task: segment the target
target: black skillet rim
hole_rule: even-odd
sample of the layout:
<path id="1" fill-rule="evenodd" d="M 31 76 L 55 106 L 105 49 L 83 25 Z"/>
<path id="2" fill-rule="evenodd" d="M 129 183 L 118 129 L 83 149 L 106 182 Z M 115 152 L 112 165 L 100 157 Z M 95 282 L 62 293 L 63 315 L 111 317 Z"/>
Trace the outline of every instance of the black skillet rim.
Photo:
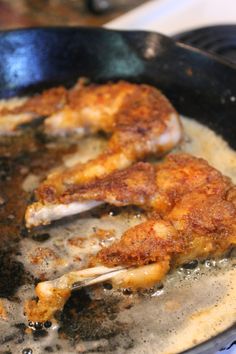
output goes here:
<path id="1" fill-rule="evenodd" d="M 213 354 L 216 350 L 220 350 L 224 345 L 230 345 L 229 341 L 233 342 L 235 337 L 236 331 L 236 322 L 231 325 L 231 326 L 215 336 L 191 348 L 179 353 L 180 354 Z M 115 33 L 120 33 L 124 35 L 132 33 L 141 34 L 159 34 L 153 31 L 133 30 L 118 30 L 108 29 L 99 27 L 69 26 L 43 26 L 41 27 L 19 28 L 7 30 L 0 30 L 0 37 L 8 33 L 18 33 L 38 31 L 38 30 L 57 31 L 79 30 L 86 31 L 99 31 Z M 232 69 L 236 70 L 236 65 L 220 56 L 211 52 L 210 53 L 203 50 L 181 42 L 173 40 L 174 39 L 161 34 L 164 37 L 168 38 L 174 42 L 178 47 L 182 47 L 193 52 L 198 53 L 204 57 L 207 57 Z"/>
<path id="2" fill-rule="evenodd" d="M 236 69 L 236 64 L 227 60 L 223 57 L 214 53 L 215 52 L 209 52 L 196 47 L 190 45 L 178 39 L 178 35 L 174 35 L 173 38 L 159 32 L 144 30 L 125 30 L 127 29 L 122 30 L 118 30 L 93 26 L 95 27 L 77 26 L 58 26 L 38 26 L 17 28 L 6 30 L 0 30 L 0 36 L 9 33 L 34 32 L 34 31 L 43 30 L 50 31 L 50 30 L 54 31 L 58 31 L 79 30 L 96 31 L 105 32 L 127 34 L 131 33 L 150 34 L 160 34 L 163 38 L 167 38 L 175 43 L 178 47 L 183 47 L 192 51 L 193 52 L 197 52 L 202 55 L 234 69 Z M 180 33 L 183 35 L 189 31 Z"/>

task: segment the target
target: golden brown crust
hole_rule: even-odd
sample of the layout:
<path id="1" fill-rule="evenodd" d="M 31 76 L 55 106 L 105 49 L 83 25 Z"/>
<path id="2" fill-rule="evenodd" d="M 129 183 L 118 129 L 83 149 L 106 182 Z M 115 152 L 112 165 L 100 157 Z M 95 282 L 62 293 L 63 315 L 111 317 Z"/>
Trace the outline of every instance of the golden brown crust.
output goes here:
<path id="1" fill-rule="evenodd" d="M 236 210 L 234 205 L 230 202 L 226 200 L 224 196 L 214 195 L 209 195 L 200 190 L 186 195 L 176 205 L 166 217 L 169 221 L 171 221 L 177 231 L 182 235 L 184 235 L 185 243 L 185 250 L 182 255 L 176 257 L 178 264 L 197 258 L 216 257 L 222 255 L 236 243 Z"/>
<path id="2" fill-rule="evenodd" d="M 234 204 L 236 208 L 236 186 L 234 186 L 228 190 L 227 194 L 226 199 Z"/>
<path id="3" fill-rule="evenodd" d="M 155 144 L 150 144 L 151 141 L 161 135 L 166 130 L 169 118 L 171 114 L 176 113 L 168 100 L 163 96 L 159 90 L 147 85 L 133 85 L 134 87 L 133 92 L 125 96 L 123 103 L 114 118 L 115 123 L 115 127 L 114 129 L 115 133 L 109 143 L 110 149 L 117 149 L 117 146 L 122 147 L 126 149 L 130 148 L 135 155 L 139 158 L 141 158 L 147 154 L 153 154 L 157 153 Z"/>
<path id="4" fill-rule="evenodd" d="M 130 229 L 124 233 L 120 241 L 116 242 L 107 248 L 103 248 L 96 256 L 96 261 L 109 266 L 125 265 L 132 266 L 137 266 L 160 261 L 168 260 L 170 254 L 182 252 L 183 246 L 180 238 L 179 239 L 176 231 L 170 223 L 162 220 L 149 220 L 146 222 L 138 225 Z"/>
<path id="5" fill-rule="evenodd" d="M 169 155 L 164 161 L 155 166 L 148 163 L 141 162 L 121 171 L 117 171 L 107 176 L 88 183 L 68 185 L 66 189 L 59 198 L 60 203 L 69 203 L 75 201 L 94 200 L 103 201 L 117 205 L 124 205 L 131 204 L 141 206 L 147 209 L 151 208 L 164 215 L 169 209 L 170 211 L 179 199 L 185 194 L 200 188 L 204 190 L 209 195 L 220 195 L 230 189 L 232 184 L 229 178 L 225 177 L 218 171 L 209 165 L 205 160 L 186 154 L 178 154 L 176 155 Z M 46 190 L 48 194 L 48 200 L 50 200 L 50 189 Z"/>
<path id="6" fill-rule="evenodd" d="M 174 207 L 177 202 L 186 194 L 198 189 L 204 190 L 207 195 L 222 195 L 233 185 L 229 178 L 224 176 L 218 171 L 211 166 L 203 159 L 186 154 L 180 153 L 182 154 L 173 154 L 168 156 L 165 161 L 157 166 L 156 175 L 156 187 L 159 194 L 153 205 L 153 208 L 163 215 Z"/>
<path id="7" fill-rule="evenodd" d="M 100 85 L 94 84 L 85 85 L 79 81 L 79 85 L 71 89 L 68 96 L 68 103 L 67 107 L 74 111 L 81 113 L 74 116 L 72 120 L 68 124 L 68 128 L 74 129 L 82 125 L 92 126 L 92 131 L 96 131 L 101 130 L 108 133 L 116 130 L 116 120 L 117 114 L 125 98 L 129 96 L 136 88 L 138 86 L 124 81 L 120 81 L 117 83 L 108 83 Z"/>
<path id="8" fill-rule="evenodd" d="M 134 265 L 147 264 L 171 257 L 172 263 L 179 264 L 197 258 L 204 258 L 210 256 L 218 256 L 224 254 L 236 241 L 236 208 L 234 204 L 235 191 L 229 178 L 223 176 L 205 161 L 186 154 L 168 156 L 165 162 L 158 165 L 156 169 L 156 183 L 155 200 L 149 201 L 149 209 L 151 204 L 156 212 L 155 219 L 144 223 L 128 230 L 119 241 L 108 247 L 101 250 L 96 257 L 96 261 L 109 266 L 118 265 Z M 167 222 L 166 228 L 172 229 L 167 238 L 163 240 L 160 225 Z"/>
<path id="9" fill-rule="evenodd" d="M 156 191 L 155 180 L 155 169 L 153 165 L 146 163 L 140 162 L 124 170 L 114 172 L 113 174 L 101 179 L 82 185 L 71 185 L 59 199 L 63 203 L 67 203 L 78 200 L 89 200 L 106 201 L 119 206 L 130 204 L 132 204 L 140 206 L 150 204 L 150 200 L 154 197 Z"/>
<path id="10" fill-rule="evenodd" d="M 93 160 L 88 161 L 87 163 L 81 164 L 76 164 L 75 166 L 66 169 L 61 172 L 50 174 L 47 179 L 43 182 L 41 184 L 35 192 L 36 196 L 38 200 L 44 203 L 55 203 L 59 202 L 60 197 L 65 193 L 66 195 L 68 189 L 72 188 L 72 186 L 81 185 L 86 183 L 92 180 L 109 175 L 111 172 L 128 167 L 130 165 L 130 161 L 125 154 L 121 153 L 116 154 L 111 152 L 105 152 L 96 158 L 96 162 Z"/>

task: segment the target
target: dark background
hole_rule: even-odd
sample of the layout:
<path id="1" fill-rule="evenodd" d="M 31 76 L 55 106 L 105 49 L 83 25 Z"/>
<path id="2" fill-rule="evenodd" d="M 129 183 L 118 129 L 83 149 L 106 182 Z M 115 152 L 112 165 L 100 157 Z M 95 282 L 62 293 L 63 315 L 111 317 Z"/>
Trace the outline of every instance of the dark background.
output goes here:
<path id="1" fill-rule="evenodd" d="M 75 26 L 79 25 L 88 26 L 99 26 L 119 16 L 148 1 L 149 0 L 102 0 L 103 3 L 110 4 L 110 8 L 106 11 L 103 11 L 99 14 L 92 13 L 88 8 L 88 3 L 100 1 L 98 0 L 93 1 L 88 0 L 0 0 L 0 29 L 9 29 L 22 27 L 39 26 L 51 26 L 66 25 Z"/>

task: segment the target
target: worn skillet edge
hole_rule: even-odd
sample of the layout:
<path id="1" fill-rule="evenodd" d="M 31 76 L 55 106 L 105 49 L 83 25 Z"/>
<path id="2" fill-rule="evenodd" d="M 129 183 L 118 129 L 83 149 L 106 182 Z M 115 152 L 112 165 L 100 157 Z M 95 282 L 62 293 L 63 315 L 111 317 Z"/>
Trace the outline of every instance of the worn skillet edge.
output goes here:
<path id="1" fill-rule="evenodd" d="M 159 46 L 162 45 L 161 40 L 166 43 L 163 44 L 167 46 L 167 51 L 175 47 L 183 50 L 187 53 L 192 53 L 198 55 L 203 58 L 208 59 L 213 63 L 219 64 L 224 66 L 225 70 L 229 69 L 231 72 L 236 74 L 236 65 L 215 54 L 206 52 L 202 50 L 180 42 L 174 40 L 162 34 L 155 32 L 136 30 L 129 31 L 125 30 L 116 30 L 108 29 L 97 27 L 65 27 L 61 26 L 55 27 L 49 27 L 40 27 L 24 28 L 5 30 L 0 31 L 0 41 L 3 39 L 9 39 L 10 41 L 14 39 L 13 37 L 17 37 L 19 39 L 25 35 L 38 33 L 45 34 L 73 33 L 79 33 L 84 35 L 93 33 L 95 35 L 99 33 L 108 34 L 112 36 L 112 34 L 116 34 L 120 35 L 125 38 L 127 38 L 132 35 L 133 36 L 139 36 L 141 41 L 142 41 L 141 45 L 145 44 L 147 47 L 153 44 L 149 42 L 150 37 L 157 42 L 153 45 Z M 141 52 L 142 58 L 140 59 L 147 61 L 158 60 L 161 55 L 163 51 L 163 48 L 155 48 L 156 52 L 149 56 Z M 0 86 L 0 95 L 3 96 L 6 94 L 3 89 Z M 11 96 L 15 94 L 14 90 L 10 90 L 7 95 Z M 12 48 L 6 48 L 6 51 L 12 51 Z M 19 88 L 17 94 L 23 94 Z M 0 57 L 2 56 L 3 50 L 1 50 Z M 5 44 L 5 43 L 0 42 L 0 45 Z M 0 72 L 0 81 L 2 78 Z M 157 49 L 161 49 L 158 53 Z M 27 42 L 26 45 L 30 45 Z M 4 63 L 0 65 L 6 65 Z M 37 89 L 40 90 L 40 87 Z M 19 71 L 19 67 L 17 70 Z"/>
<path id="2" fill-rule="evenodd" d="M 229 345 L 235 340 L 236 334 L 236 322 L 228 328 L 222 332 L 211 338 L 191 348 L 179 353 L 180 354 L 215 354 L 216 351 L 223 349 L 223 347 L 227 347 Z"/>
<path id="3" fill-rule="evenodd" d="M 176 45 L 186 49 L 200 54 L 204 56 L 214 60 L 233 69 L 236 69 L 236 64 L 232 63 L 220 56 L 211 52 L 207 52 L 203 50 L 181 42 L 182 41 L 176 40 L 158 32 L 143 30 L 120 30 L 110 29 L 99 27 L 72 26 L 68 27 L 64 26 L 42 26 L 38 27 L 22 28 L 17 28 L 6 30 L 0 30 L 0 36 L 12 33 L 31 32 L 39 31 L 44 30 L 49 32 L 54 31 L 64 31 L 77 30 L 81 31 L 82 30 L 94 32 L 95 31 L 108 32 L 112 33 L 129 34 L 129 33 L 144 34 L 161 35 L 162 37 Z M 209 26 L 204 28 L 210 28 Z"/>

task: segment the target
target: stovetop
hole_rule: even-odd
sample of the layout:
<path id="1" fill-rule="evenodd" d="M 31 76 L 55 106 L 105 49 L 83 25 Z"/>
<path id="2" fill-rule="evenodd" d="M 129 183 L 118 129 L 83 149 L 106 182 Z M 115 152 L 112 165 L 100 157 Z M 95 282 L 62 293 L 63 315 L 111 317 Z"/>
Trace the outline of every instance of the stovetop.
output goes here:
<path id="1" fill-rule="evenodd" d="M 173 36 L 174 39 L 184 43 L 198 48 L 207 51 L 218 54 L 218 55 L 222 56 L 229 61 L 236 64 L 236 25 L 221 25 L 217 26 L 211 26 L 183 32 Z"/>

